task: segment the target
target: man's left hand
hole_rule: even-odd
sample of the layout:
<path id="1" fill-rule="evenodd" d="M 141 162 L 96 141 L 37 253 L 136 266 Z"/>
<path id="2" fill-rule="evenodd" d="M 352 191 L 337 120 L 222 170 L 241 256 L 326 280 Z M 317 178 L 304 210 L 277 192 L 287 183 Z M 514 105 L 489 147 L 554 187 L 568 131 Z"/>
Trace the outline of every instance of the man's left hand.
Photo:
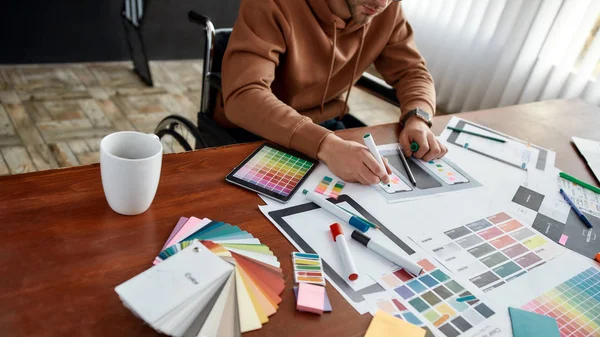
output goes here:
<path id="1" fill-rule="evenodd" d="M 426 122 L 415 116 L 413 116 L 407 120 L 403 128 L 400 133 L 399 141 L 404 153 L 407 157 L 414 156 L 417 158 L 427 161 L 443 157 L 448 151 L 447 147 L 441 143 L 429 128 Z M 414 153 L 411 151 L 410 146 L 412 142 L 417 142 L 419 145 L 419 150 Z"/>

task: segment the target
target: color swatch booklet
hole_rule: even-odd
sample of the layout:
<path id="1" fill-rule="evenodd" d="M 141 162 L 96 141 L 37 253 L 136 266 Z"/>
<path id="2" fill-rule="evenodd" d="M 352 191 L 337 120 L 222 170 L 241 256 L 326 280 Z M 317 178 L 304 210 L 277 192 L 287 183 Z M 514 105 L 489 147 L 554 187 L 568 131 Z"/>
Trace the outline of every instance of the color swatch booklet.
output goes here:
<path id="1" fill-rule="evenodd" d="M 270 249 L 249 233 L 237 227 L 226 223 L 193 217 L 181 217 L 163 248 L 153 262 L 154 266 L 115 288 L 124 305 L 158 332 L 173 336 L 239 336 L 244 332 L 260 329 L 278 309 L 282 299 L 280 295 L 285 286 L 280 264 Z"/>

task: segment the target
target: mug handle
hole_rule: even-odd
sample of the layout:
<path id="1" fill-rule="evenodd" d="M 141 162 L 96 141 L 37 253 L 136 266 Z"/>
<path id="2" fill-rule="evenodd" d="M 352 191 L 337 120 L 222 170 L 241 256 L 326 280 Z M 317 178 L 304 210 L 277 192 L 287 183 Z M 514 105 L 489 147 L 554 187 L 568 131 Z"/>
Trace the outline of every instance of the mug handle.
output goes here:
<path id="1" fill-rule="evenodd" d="M 160 139 L 156 134 L 152 133 L 147 133 L 147 135 L 160 142 Z"/>

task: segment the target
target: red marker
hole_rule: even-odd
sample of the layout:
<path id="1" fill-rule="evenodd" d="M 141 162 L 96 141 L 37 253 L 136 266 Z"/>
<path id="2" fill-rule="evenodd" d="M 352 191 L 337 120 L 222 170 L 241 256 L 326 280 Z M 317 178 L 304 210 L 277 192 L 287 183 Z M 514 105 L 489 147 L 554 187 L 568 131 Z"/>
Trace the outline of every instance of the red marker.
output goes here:
<path id="1" fill-rule="evenodd" d="M 348 244 L 345 238 L 340 224 L 335 223 L 330 226 L 330 228 L 334 242 L 335 241 L 341 256 L 343 266 L 345 270 L 345 274 L 348 279 L 352 281 L 358 279 L 358 273 L 355 265 L 349 250 Z"/>

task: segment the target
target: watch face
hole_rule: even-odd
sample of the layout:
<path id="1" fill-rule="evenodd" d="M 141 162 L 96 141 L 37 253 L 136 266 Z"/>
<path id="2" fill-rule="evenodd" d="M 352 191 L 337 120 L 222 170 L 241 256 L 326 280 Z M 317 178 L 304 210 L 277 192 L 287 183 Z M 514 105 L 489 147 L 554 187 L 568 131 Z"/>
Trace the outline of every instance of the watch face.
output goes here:
<path id="1" fill-rule="evenodd" d="M 430 114 L 419 108 L 418 107 L 416 113 L 420 116 L 424 118 L 428 121 L 432 120 L 431 119 Z"/>

